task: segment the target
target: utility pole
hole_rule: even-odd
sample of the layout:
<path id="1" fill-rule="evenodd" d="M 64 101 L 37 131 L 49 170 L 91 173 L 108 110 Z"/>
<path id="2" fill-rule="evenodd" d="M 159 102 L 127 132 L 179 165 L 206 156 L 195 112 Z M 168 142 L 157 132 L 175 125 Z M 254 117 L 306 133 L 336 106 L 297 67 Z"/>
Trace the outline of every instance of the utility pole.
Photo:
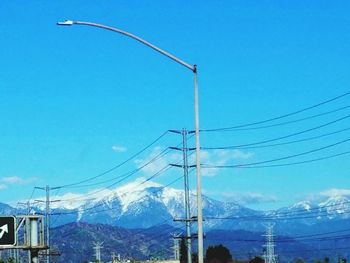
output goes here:
<path id="1" fill-rule="evenodd" d="M 95 258 L 98 263 L 102 262 L 101 261 L 101 248 L 103 248 L 102 245 L 104 242 L 94 242 L 93 245 L 94 243 L 94 247 L 93 247 L 95 251 Z"/>
<path id="2" fill-rule="evenodd" d="M 270 223 L 266 225 L 266 234 L 264 235 L 266 238 L 266 244 L 264 245 L 265 249 L 265 253 L 263 256 L 265 263 L 277 263 L 277 255 L 275 255 L 274 248 L 275 247 L 274 242 L 273 227 L 274 225 Z"/>
<path id="3" fill-rule="evenodd" d="M 189 188 L 188 167 L 189 169 L 188 160 L 188 153 L 189 149 L 187 146 L 187 134 L 189 133 L 186 129 L 182 129 L 181 133 L 180 131 L 171 130 L 171 132 L 181 134 L 182 136 L 182 148 L 174 147 L 169 147 L 172 149 L 176 150 L 180 150 L 182 151 L 183 159 L 183 164 L 182 166 L 175 164 L 170 164 L 173 166 L 177 167 L 181 167 L 183 168 L 184 180 L 184 199 L 185 215 L 185 219 L 183 220 L 178 220 L 180 221 L 184 221 L 186 226 L 186 236 L 185 238 L 187 254 L 187 263 L 192 263 L 192 253 L 191 244 L 192 246 L 191 237 L 191 221 L 192 221 L 190 209 L 190 201 Z M 191 166 L 194 167 L 196 166 Z"/>
<path id="4" fill-rule="evenodd" d="M 48 248 L 46 252 L 46 263 L 50 263 L 50 213 L 51 215 L 50 207 L 50 203 L 54 202 L 58 202 L 61 200 L 55 200 L 51 201 L 50 198 L 50 191 L 53 190 L 59 189 L 62 187 L 49 187 L 47 184 L 46 187 L 35 187 L 35 189 L 44 190 L 46 193 L 46 199 L 45 201 L 41 200 L 36 200 L 34 201 L 41 202 L 45 202 L 45 218 L 46 238 L 46 244 Z"/>

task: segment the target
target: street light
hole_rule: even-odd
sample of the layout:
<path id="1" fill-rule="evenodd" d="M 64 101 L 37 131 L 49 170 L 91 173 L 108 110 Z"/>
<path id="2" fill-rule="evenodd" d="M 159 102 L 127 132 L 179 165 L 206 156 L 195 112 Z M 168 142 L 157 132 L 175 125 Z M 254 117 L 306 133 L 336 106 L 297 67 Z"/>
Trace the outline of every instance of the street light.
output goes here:
<path id="1" fill-rule="evenodd" d="M 198 237 L 198 263 L 203 263 L 203 227 L 202 204 L 201 183 L 200 160 L 200 150 L 199 127 L 199 109 L 198 90 L 197 69 L 197 65 L 191 65 L 187 63 L 173 55 L 165 51 L 141 38 L 128 32 L 112 27 L 100 24 L 89 22 L 67 20 L 63 22 L 59 22 L 56 24 L 62 26 L 83 25 L 96 27 L 112 31 L 129 37 L 140 42 L 145 45 L 155 50 L 165 56 L 173 60 L 183 66 L 189 69 L 193 72 L 194 76 L 194 104 L 195 126 L 196 152 L 196 167 L 197 189 L 197 215 Z"/>

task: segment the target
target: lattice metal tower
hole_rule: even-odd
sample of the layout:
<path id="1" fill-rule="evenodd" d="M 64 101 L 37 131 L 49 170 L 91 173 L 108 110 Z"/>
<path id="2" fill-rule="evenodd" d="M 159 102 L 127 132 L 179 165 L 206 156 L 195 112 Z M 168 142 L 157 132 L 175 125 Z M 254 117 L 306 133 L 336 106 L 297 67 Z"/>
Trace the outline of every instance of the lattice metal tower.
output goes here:
<path id="1" fill-rule="evenodd" d="M 105 242 L 94 242 L 94 247 L 93 247 L 95 251 L 95 257 L 96 261 L 100 263 L 101 261 L 101 249 L 103 248 L 102 244 Z"/>
<path id="2" fill-rule="evenodd" d="M 174 255 L 174 260 L 179 260 L 180 258 L 180 248 L 179 243 L 181 235 L 181 234 L 172 233 L 171 235 L 172 235 L 174 243 L 173 247 Z"/>
<path id="3" fill-rule="evenodd" d="M 274 247 L 275 249 L 273 230 L 274 224 L 270 224 L 266 225 L 266 234 L 264 235 L 266 238 L 266 244 L 262 246 L 265 248 L 265 252 L 263 256 L 265 263 L 277 263 L 277 255 L 275 255 Z"/>

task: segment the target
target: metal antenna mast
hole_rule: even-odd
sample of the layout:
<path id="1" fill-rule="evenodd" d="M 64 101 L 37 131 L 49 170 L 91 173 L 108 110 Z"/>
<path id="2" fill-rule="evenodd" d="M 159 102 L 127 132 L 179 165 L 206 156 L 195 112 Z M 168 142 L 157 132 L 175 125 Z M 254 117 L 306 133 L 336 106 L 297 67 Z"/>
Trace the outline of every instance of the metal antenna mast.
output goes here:
<path id="1" fill-rule="evenodd" d="M 270 224 L 272 223 L 266 225 L 266 234 L 264 235 L 266 238 L 266 244 L 262 246 L 266 247 L 265 248 L 265 252 L 263 256 L 265 263 L 277 263 L 277 255 L 275 255 L 274 247 L 275 249 L 274 240 L 273 230 L 274 224 Z"/>

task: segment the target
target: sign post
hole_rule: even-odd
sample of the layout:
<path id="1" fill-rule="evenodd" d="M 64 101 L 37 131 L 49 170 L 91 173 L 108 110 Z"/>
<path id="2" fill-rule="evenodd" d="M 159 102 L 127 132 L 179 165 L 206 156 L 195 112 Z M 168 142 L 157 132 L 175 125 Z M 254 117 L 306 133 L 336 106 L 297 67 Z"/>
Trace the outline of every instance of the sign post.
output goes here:
<path id="1" fill-rule="evenodd" d="M 16 218 L 13 216 L 0 216 L 0 248 L 4 246 L 4 247 L 9 246 L 15 246 L 16 244 Z"/>

